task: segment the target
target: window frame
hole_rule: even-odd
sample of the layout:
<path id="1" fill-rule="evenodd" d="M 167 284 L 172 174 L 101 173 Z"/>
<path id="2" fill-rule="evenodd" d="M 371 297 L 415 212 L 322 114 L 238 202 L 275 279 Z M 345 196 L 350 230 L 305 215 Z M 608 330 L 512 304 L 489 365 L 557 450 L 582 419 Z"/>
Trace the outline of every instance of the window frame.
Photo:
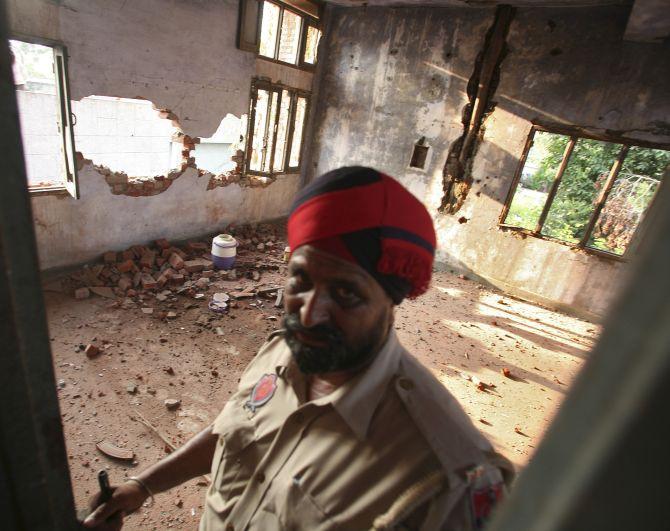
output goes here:
<path id="1" fill-rule="evenodd" d="M 240 50 L 258 53 L 260 45 L 260 35 L 262 20 L 262 5 L 264 0 L 240 0 L 239 6 L 237 40 L 237 46 Z M 247 19 L 253 20 L 255 17 L 255 27 L 251 32 L 247 33 L 246 28 Z"/>
<path id="2" fill-rule="evenodd" d="M 305 140 L 305 132 L 309 117 L 311 102 L 311 96 L 309 92 L 278 83 L 273 83 L 265 79 L 253 79 L 251 83 L 249 116 L 246 139 L 244 169 L 244 174 L 256 176 L 273 177 L 280 175 L 299 173 L 303 163 L 303 151 Z M 249 169 L 253 148 L 254 130 L 259 89 L 269 91 L 271 102 L 273 92 L 278 94 L 275 112 L 271 153 L 269 165 L 270 172 Z M 283 91 L 287 91 L 290 99 L 283 167 L 277 171 L 273 171 L 274 160 L 278 131 L 278 127 Z M 290 166 L 290 153 L 295 131 L 295 122 L 298 98 L 304 98 L 306 102 L 303 130 L 299 148 L 299 166 Z M 269 134 L 271 120 L 267 119 L 264 136 Z M 264 159 L 261 159 L 261 169 L 264 165 Z M 269 136 L 264 140 L 267 146 Z"/>
<path id="3" fill-rule="evenodd" d="M 622 255 L 600 249 L 587 246 L 600 214 L 609 196 L 630 147 L 635 146 L 670 151 L 670 146 L 656 143 L 617 138 L 606 135 L 591 134 L 576 127 L 560 126 L 555 125 L 549 126 L 533 123 L 528 135 L 502 209 L 498 224 L 501 229 L 512 231 L 554 242 L 600 256 L 620 261 L 627 261 L 632 246 L 628 246 Z M 619 152 L 611 167 L 603 187 L 597 194 L 597 198 L 587 224 L 584 234 L 579 242 L 575 243 L 559 239 L 542 233 L 543 227 L 556 195 L 563 175 L 568 165 L 572 152 L 577 141 L 581 138 L 606 142 L 620 146 Z M 529 152 L 533 145 L 534 136 L 538 132 L 543 132 L 562 135 L 569 137 L 563 157 L 550 188 L 543 209 L 536 226 L 533 230 L 510 224 L 505 222 L 518 187 Z M 661 179 L 657 188 L 647 207 L 647 212 L 651 210 L 661 188 L 666 180 Z M 634 236 L 643 224 L 644 220 L 636 228 Z"/>
<path id="4" fill-rule="evenodd" d="M 54 40 L 16 34 L 12 34 L 8 39 L 50 47 L 53 52 L 53 68 L 56 81 L 57 115 L 57 123 L 61 139 L 62 171 L 61 182 L 52 186 L 37 186 L 33 187 L 27 186 L 30 195 L 69 195 L 76 200 L 80 199 L 80 191 L 77 166 L 76 147 L 74 139 L 74 127 L 76 123 L 76 116 L 72 113 L 68 68 L 68 57 L 67 48 L 63 43 Z"/>
<path id="5" fill-rule="evenodd" d="M 309 17 L 304 17 L 303 26 L 301 33 L 301 39 L 298 64 L 299 68 L 303 70 L 314 70 L 316 67 L 319 61 L 318 47 L 323 37 L 323 30 L 315 19 L 309 20 Z M 304 60 L 305 56 L 307 41 L 307 36 L 309 27 L 313 27 L 322 33 L 319 39 L 319 43 L 317 44 L 316 59 L 314 63 L 309 63 Z"/>
<path id="6" fill-rule="evenodd" d="M 259 59 L 301 70 L 314 71 L 319 61 L 319 57 L 317 52 L 317 59 L 314 64 L 309 63 L 304 61 L 306 46 L 308 28 L 312 26 L 321 32 L 323 38 L 323 31 L 319 19 L 301 10 L 279 0 L 241 0 L 241 6 L 240 10 L 246 12 L 248 8 L 245 3 L 248 1 L 258 1 L 258 12 L 257 43 L 254 51 Z M 296 63 L 285 62 L 278 59 L 281 39 L 281 29 L 285 10 L 287 10 L 302 18 L 299 36 L 298 51 L 298 55 Z M 260 45 L 262 37 L 262 20 L 263 6 L 266 1 L 280 8 L 278 23 L 278 27 L 274 57 L 270 57 L 260 54 Z M 241 14 L 238 29 L 238 48 L 249 51 L 253 51 L 247 46 L 243 47 L 242 43 L 243 41 L 241 24 L 243 19 Z"/>

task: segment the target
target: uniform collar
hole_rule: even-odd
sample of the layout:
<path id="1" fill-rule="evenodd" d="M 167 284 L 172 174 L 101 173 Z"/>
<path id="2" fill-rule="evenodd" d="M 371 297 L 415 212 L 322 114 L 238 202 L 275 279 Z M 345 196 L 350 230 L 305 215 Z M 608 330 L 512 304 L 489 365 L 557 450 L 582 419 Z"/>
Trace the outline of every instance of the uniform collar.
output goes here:
<path id="1" fill-rule="evenodd" d="M 314 401 L 314 405 L 331 405 L 345 421 L 360 440 L 365 440 L 371 419 L 385 393 L 387 385 L 397 371 L 402 350 L 394 330 L 391 330 L 385 343 L 369 367 L 330 394 Z"/>

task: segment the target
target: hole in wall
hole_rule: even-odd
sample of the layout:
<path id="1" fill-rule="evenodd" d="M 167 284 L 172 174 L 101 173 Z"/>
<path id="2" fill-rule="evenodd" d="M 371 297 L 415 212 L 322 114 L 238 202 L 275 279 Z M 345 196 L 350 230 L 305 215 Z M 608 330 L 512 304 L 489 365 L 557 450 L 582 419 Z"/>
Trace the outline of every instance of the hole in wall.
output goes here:
<path id="1" fill-rule="evenodd" d="M 222 120 L 214 134 L 208 138 L 201 138 L 195 146 L 193 154 L 197 168 L 217 175 L 236 170 L 237 164 L 232 158 L 238 150 L 244 150 L 245 138 L 247 123 L 247 115 L 243 115 L 239 118 L 231 114 L 227 114 Z"/>
<path id="2" fill-rule="evenodd" d="M 412 155 L 410 162 L 410 167 L 420 169 L 424 169 L 428 155 L 429 147 L 425 145 L 425 138 L 423 137 L 414 145 Z"/>
<path id="3" fill-rule="evenodd" d="M 114 172 L 122 172 L 132 179 L 152 178 L 159 175 L 165 175 L 181 167 L 184 145 L 182 132 L 169 117 L 163 117 L 161 111 L 155 109 L 151 101 L 146 100 L 92 95 L 72 103 L 72 109 L 76 119 L 74 130 L 76 149 L 96 165 L 103 166 Z"/>

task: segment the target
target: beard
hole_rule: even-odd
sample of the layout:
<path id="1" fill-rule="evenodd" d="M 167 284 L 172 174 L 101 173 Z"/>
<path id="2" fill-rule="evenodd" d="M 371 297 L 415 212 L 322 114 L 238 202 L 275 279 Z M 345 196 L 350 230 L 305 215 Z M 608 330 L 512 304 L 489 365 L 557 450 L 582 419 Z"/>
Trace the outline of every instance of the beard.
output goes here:
<path id="1" fill-rule="evenodd" d="M 335 372 L 356 370 L 363 367 L 373 360 L 377 352 L 377 348 L 385 329 L 381 323 L 374 328 L 374 332 L 368 336 L 370 340 L 360 345 L 348 345 L 341 331 L 332 326 L 320 325 L 310 328 L 302 327 L 298 314 L 289 314 L 284 318 L 283 325 L 285 329 L 285 340 L 291 351 L 292 356 L 298 367 L 303 374 L 322 374 Z M 317 347 L 302 343 L 296 336 L 300 331 L 326 345 Z"/>

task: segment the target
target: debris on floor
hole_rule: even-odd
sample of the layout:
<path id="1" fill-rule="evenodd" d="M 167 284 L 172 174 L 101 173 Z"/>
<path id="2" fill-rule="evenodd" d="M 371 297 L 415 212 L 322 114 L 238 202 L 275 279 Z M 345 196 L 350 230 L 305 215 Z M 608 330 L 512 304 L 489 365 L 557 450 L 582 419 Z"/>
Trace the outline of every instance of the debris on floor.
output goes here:
<path id="1" fill-rule="evenodd" d="M 89 297 L 90 295 L 90 291 L 87 287 L 83 287 L 75 290 L 74 295 L 76 299 L 85 299 Z"/>
<path id="2" fill-rule="evenodd" d="M 100 452 L 110 457 L 121 460 L 125 460 L 132 461 L 134 458 L 134 452 L 130 450 L 121 448 L 115 445 L 108 441 L 102 441 L 98 443 L 97 442 L 96 446 Z"/>
<path id="3" fill-rule="evenodd" d="M 529 437 L 526 433 L 525 434 L 519 426 L 515 426 L 514 428 L 514 432 L 525 437 Z"/>
<path id="4" fill-rule="evenodd" d="M 69 276 L 71 292 L 77 300 L 87 299 L 91 293 L 104 298 L 114 299 L 126 308 L 131 308 L 135 304 L 142 304 L 142 311 L 150 315 L 154 309 L 147 302 L 153 299 L 160 303 L 175 302 L 174 295 L 179 294 L 199 300 L 204 298 L 204 293 L 217 286 L 217 280 L 234 281 L 241 278 L 251 280 L 253 285 L 233 287 L 230 295 L 235 298 L 250 298 L 260 293 L 276 293 L 279 287 L 263 288 L 262 279 L 264 272 L 277 271 L 285 264 L 283 246 L 276 243 L 280 240 L 280 229 L 270 224 L 255 226 L 227 227 L 224 231 L 234 236 L 238 243 L 238 255 L 233 269 L 225 270 L 215 269 L 208 241 L 189 241 L 176 245 L 162 238 L 148 245 L 134 245 L 122 252 L 110 251 L 103 253 L 100 263 L 86 266 Z M 169 311 L 163 318 L 173 319 L 178 316 L 175 311 Z"/>
<path id="5" fill-rule="evenodd" d="M 487 392 L 492 390 L 496 388 L 496 384 L 486 383 L 484 382 L 474 375 L 470 375 L 464 372 L 460 373 L 461 377 L 467 380 L 472 382 L 479 391 Z"/>
<path id="6" fill-rule="evenodd" d="M 103 254 L 99 263 L 86 266 L 68 276 L 64 283 L 76 300 L 86 300 L 93 294 L 113 301 L 109 307 L 127 310 L 139 309 L 144 314 L 160 321 L 178 321 L 191 310 L 206 302 L 206 306 L 212 314 L 228 315 L 231 309 L 238 309 L 238 301 L 246 300 L 249 304 L 244 307 L 260 310 L 262 318 L 278 322 L 282 312 L 283 294 L 282 285 L 288 249 L 284 245 L 283 227 L 268 224 L 225 227 L 225 232 L 232 234 L 238 243 L 237 254 L 233 270 L 218 270 L 214 267 L 207 242 L 200 240 L 174 244 L 162 238 L 149 245 L 134 245 L 122 252 L 108 251 Z M 219 335 L 225 335 L 216 318 L 210 318 L 204 313 L 195 318 L 196 324 Z M 86 355 L 91 359 L 102 352 L 96 345 L 88 345 Z M 279 315 L 268 314 L 264 300 L 274 301 L 274 308 L 279 309 Z"/>
<path id="7" fill-rule="evenodd" d="M 181 401 L 178 399 L 169 398 L 164 401 L 165 405 L 168 410 L 174 410 L 178 409 L 181 405 Z"/>
<path id="8" fill-rule="evenodd" d="M 100 349 L 95 345 L 91 344 L 88 344 L 85 348 L 84 352 L 86 356 L 90 359 L 94 358 L 95 357 L 100 353 Z"/>
<path id="9" fill-rule="evenodd" d="M 136 254 L 132 247 L 70 275 L 62 281 L 63 290 L 45 292 L 58 394 L 76 504 L 82 508 L 97 490 L 96 470 L 107 468 L 113 485 L 140 473 L 212 423 L 235 390 L 241 374 L 270 334 L 282 325 L 286 263 L 283 259 L 285 240 L 281 226 L 226 228 L 240 244 L 234 269 L 190 271 L 169 265 L 164 270 L 162 250 L 178 248 L 173 253 L 184 263 L 207 258 L 206 238 L 178 244 L 160 240 L 147 247 L 150 253 Z M 525 465 L 580 368 L 600 327 L 516 299 L 452 274 L 437 271 L 427 294 L 397 306 L 394 326 L 403 345 L 451 391 L 477 425 L 516 466 Z M 198 521 L 191 518 L 191 508 L 201 515 L 208 478 L 200 478 L 177 488 L 126 519 L 124 531 L 173 528 L 195 529 Z M 163 286 L 148 288 L 134 282 L 135 268 L 157 280 L 169 269 L 175 271 Z M 124 460 L 106 455 L 97 448 L 98 441 L 105 441 L 122 451 L 133 451 L 134 457 Z M 129 277 L 131 285 L 115 284 L 103 269 Z M 114 299 L 93 293 L 91 287 L 111 288 Z M 87 298 L 72 297 L 80 287 L 90 290 Z M 212 311 L 211 302 L 228 305 L 224 312 Z M 186 518 L 184 525 L 172 523 Z"/>

